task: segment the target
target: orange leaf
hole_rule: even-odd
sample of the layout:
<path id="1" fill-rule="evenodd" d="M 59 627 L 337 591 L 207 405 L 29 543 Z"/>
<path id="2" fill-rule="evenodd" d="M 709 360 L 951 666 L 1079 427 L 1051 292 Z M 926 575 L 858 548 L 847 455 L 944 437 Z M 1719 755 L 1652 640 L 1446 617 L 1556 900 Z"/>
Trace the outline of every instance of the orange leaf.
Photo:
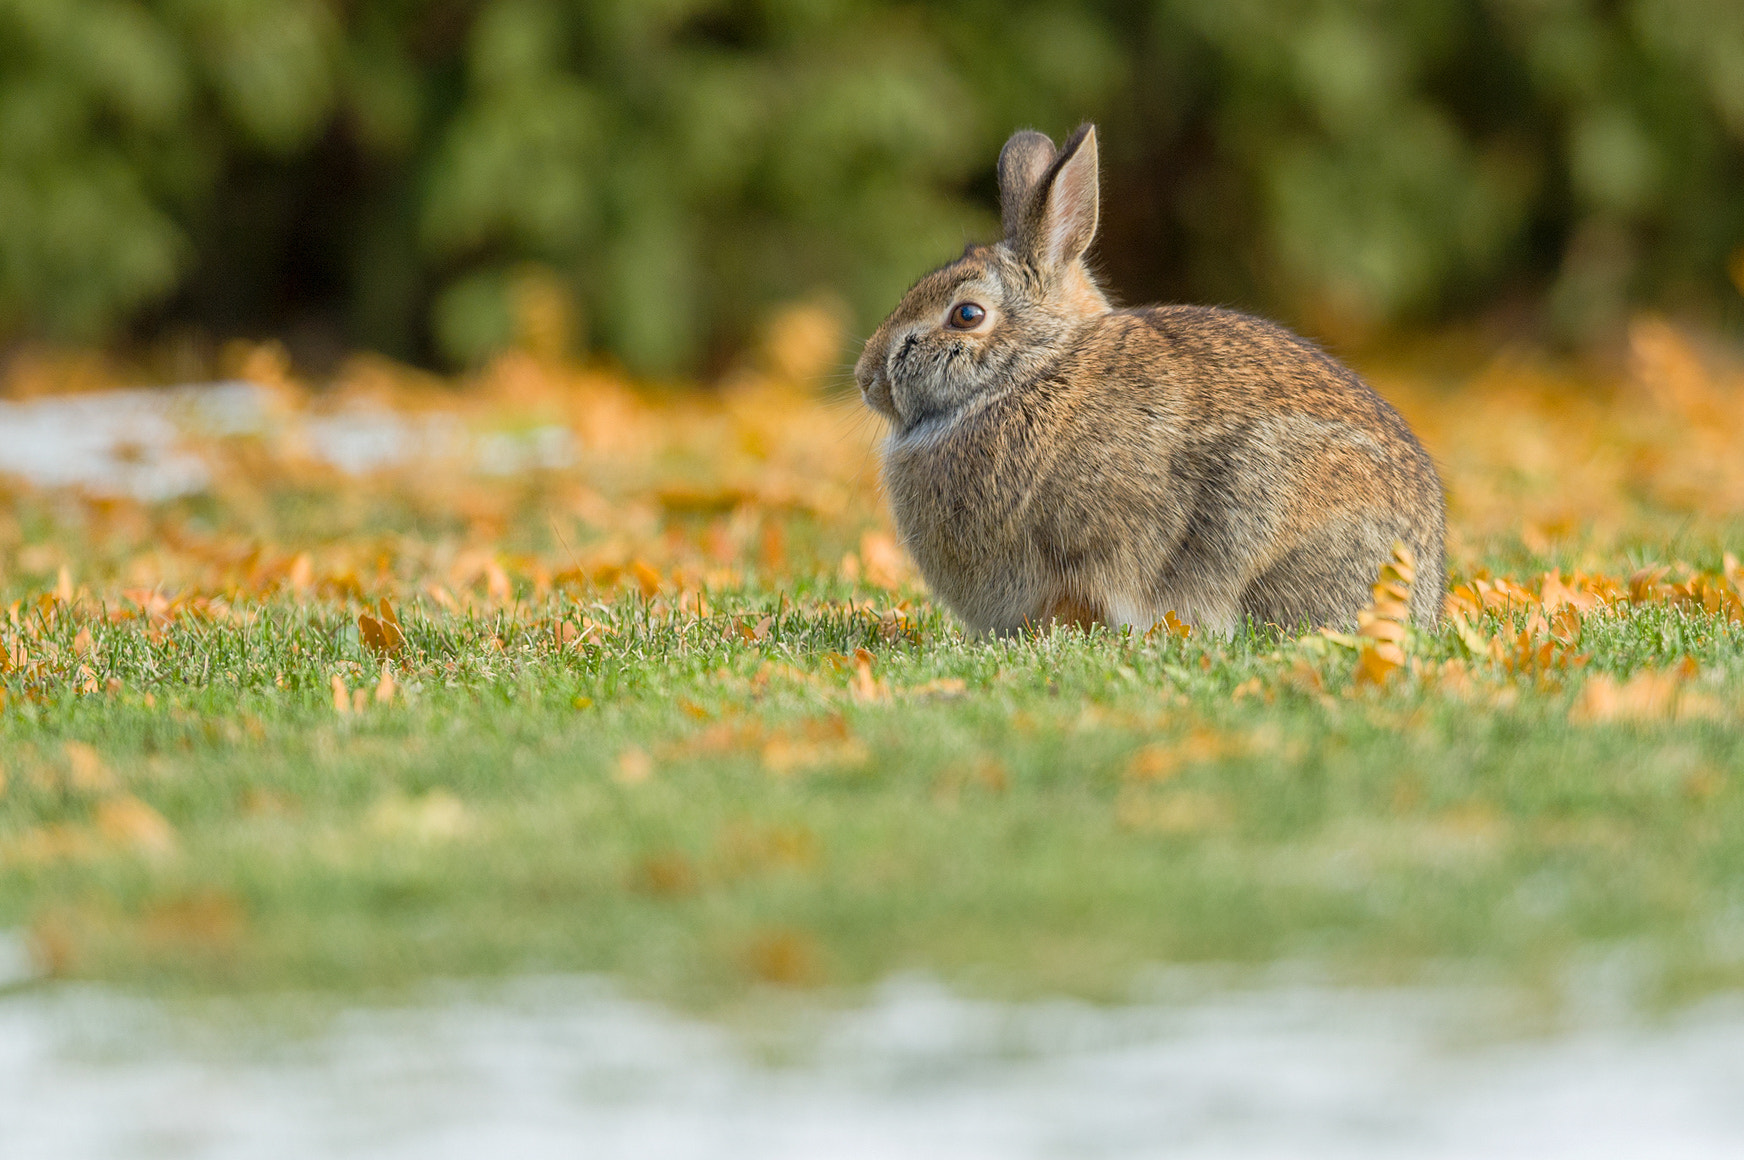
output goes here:
<path id="1" fill-rule="evenodd" d="M 1671 715 L 1679 683 L 1677 674 L 1643 669 L 1624 683 L 1606 674 L 1597 675 L 1586 682 L 1570 711 L 1570 720 L 1579 723 L 1618 721 L 1647 721 L 1663 719 Z"/>
<path id="2" fill-rule="evenodd" d="M 1551 635 L 1569 647 L 1578 646 L 1581 636 L 1582 628 L 1581 615 L 1576 605 L 1569 603 L 1559 608 L 1551 619 L 1550 626 Z"/>
<path id="3" fill-rule="evenodd" d="M 887 682 L 873 676 L 874 654 L 864 648 L 856 648 L 853 658 L 855 667 L 849 681 L 850 693 L 857 702 L 870 703 L 886 701 L 891 698 Z"/>
<path id="4" fill-rule="evenodd" d="M 1629 578 L 1630 600 L 1635 603 L 1643 603 L 1661 599 L 1670 592 L 1670 586 L 1660 583 L 1669 569 L 1664 565 L 1640 569 Z"/>
<path id="5" fill-rule="evenodd" d="M 513 586 L 502 565 L 493 559 L 486 564 L 485 568 L 487 597 L 498 603 L 507 603 L 513 599 Z"/>
<path id="6" fill-rule="evenodd" d="M 1402 643 L 1407 637 L 1407 630 L 1404 624 L 1397 620 L 1380 617 L 1365 612 L 1359 615 L 1359 621 L 1363 621 L 1358 631 L 1359 636 L 1379 641 Z"/>
<path id="7" fill-rule="evenodd" d="M 662 584 L 662 576 L 656 569 L 639 558 L 631 562 L 630 569 L 644 597 L 650 600 L 657 594 Z"/>
<path id="8" fill-rule="evenodd" d="M 101 791 L 113 788 L 116 783 L 114 776 L 104 764 L 98 751 L 89 744 L 76 741 L 68 741 L 63 744 L 63 752 L 68 762 L 70 783 L 74 788 L 85 791 Z"/>
<path id="9" fill-rule="evenodd" d="M 129 795 L 121 795 L 100 802 L 95 813 L 98 832 L 111 844 L 125 846 L 144 854 L 159 856 L 172 852 L 175 846 L 174 831 L 162 815 L 143 802 Z"/>
<path id="10" fill-rule="evenodd" d="M 296 556 L 289 567 L 286 578 L 289 585 L 298 595 L 306 594 L 313 585 L 313 564 L 309 553 L 303 552 Z"/>
<path id="11" fill-rule="evenodd" d="M 954 678 L 941 678 L 904 690 L 907 696 L 926 699 L 952 699 L 966 695 L 967 687 L 965 680 Z"/>
<path id="12" fill-rule="evenodd" d="M 1381 646 L 1373 646 L 1362 649 L 1354 673 L 1356 685 L 1378 687 L 1384 685 L 1401 666 L 1401 661 L 1382 654 Z"/>

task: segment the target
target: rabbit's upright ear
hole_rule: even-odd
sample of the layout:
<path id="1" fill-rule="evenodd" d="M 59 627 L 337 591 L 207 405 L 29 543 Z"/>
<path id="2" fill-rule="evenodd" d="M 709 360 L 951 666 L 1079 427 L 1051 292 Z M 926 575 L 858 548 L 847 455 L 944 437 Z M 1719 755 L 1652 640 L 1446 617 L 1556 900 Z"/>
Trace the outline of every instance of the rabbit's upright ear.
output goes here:
<path id="1" fill-rule="evenodd" d="M 1093 124 L 1082 125 L 1060 148 L 1055 158 L 1036 184 L 1012 239 L 1019 252 L 1035 266 L 1045 271 L 1056 270 L 1082 257 L 1095 237 L 1099 210 L 1099 181 L 1097 139 Z"/>
<path id="2" fill-rule="evenodd" d="M 1003 227 L 1007 237 L 1014 237 L 1020 228 L 1030 196 L 1056 155 L 1054 143 L 1048 136 L 1033 130 L 1022 130 L 1013 134 L 1002 149 L 998 163 L 998 178 Z"/>

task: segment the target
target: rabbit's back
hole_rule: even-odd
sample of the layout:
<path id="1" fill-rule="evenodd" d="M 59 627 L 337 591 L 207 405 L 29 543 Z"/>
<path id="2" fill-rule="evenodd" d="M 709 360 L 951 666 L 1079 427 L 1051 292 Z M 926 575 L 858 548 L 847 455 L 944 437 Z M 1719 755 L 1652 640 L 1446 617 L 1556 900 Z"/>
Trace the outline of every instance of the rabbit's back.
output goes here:
<path id="1" fill-rule="evenodd" d="M 1171 610 L 1193 622 L 1229 632 L 1248 619 L 1288 626 L 1350 623 L 1396 539 L 1409 544 L 1420 562 L 1413 614 L 1433 622 L 1442 594 L 1442 493 L 1433 464 L 1400 416 L 1352 372 L 1305 340 L 1264 320 L 1212 308 L 1170 306 L 1111 312 L 1084 326 L 1046 372 L 977 400 L 960 415 L 893 436 L 885 460 L 893 507 L 906 541 L 933 587 L 975 627 L 1005 632 L 1059 617 L 1147 625 Z"/>

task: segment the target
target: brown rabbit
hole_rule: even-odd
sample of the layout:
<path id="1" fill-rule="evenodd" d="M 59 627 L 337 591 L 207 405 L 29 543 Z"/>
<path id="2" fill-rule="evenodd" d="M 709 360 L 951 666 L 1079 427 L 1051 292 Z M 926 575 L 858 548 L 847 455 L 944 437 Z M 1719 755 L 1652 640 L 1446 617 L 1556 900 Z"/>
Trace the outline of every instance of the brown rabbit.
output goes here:
<path id="1" fill-rule="evenodd" d="M 855 370 L 864 399 L 891 422 L 883 473 L 899 532 L 932 589 L 974 631 L 1007 634 L 1060 621 L 1146 628 L 1170 612 L 1203 630 L 1233 634 L 1250 621 L 1287 627 L 1352 624 L 1395 540 L 1410 546 L 1418 563 L 1411 615 L 1421 625 L 1435 624 L 1443 597 L 1444 498 L 1435 466 L 1399 414 L 1352 372 L 1317 347 L 1275 324 L 1237 313 L 1189 305 L 1114 309 L 1084 263 L 1099 220 L 1096 131 L 1086 124 L 1059 148 L 1033 130 L 1014 134 L 998 160 L 1005 237 L 921 278 L 869 340 Z"/>

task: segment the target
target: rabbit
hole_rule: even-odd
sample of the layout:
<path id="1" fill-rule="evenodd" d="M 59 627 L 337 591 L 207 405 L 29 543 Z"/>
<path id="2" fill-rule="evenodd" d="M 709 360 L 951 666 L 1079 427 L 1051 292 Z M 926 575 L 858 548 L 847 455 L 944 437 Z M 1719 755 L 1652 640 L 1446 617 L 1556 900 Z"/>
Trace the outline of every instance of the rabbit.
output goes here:
<path id="1" fill-rule="evenodd" d="M 930 588 L 974 634 L 1008 636 L 1062 622 L 1146 630 L 1170 613 L 1201 632 L 1232 635 L 1254 623 L 1289 629 L 1351 626 L 1397 541 L 1416 555 L 1410 614 L 1419 627 L 1437 624 L 1444 593 L 1445 494 L 1435 466 L 1402 417 L 1355 374 L 1315 345 L 1274 323 L 1228 310 L 1186 305 L 1115 308 L 1085 263 L 1100 213 L 1097 135 L 1087 123 L 1058 148 L 1039 131 L 1019 131 L 1003 147 L 997 167 L 1004 237 L 993 245 L 970 244 L 959 259 L 919 279 L 867 342 L 854 373 L 865 402 L 890 423 L 881 458 L 885 487 L 900 537 Z"/>

